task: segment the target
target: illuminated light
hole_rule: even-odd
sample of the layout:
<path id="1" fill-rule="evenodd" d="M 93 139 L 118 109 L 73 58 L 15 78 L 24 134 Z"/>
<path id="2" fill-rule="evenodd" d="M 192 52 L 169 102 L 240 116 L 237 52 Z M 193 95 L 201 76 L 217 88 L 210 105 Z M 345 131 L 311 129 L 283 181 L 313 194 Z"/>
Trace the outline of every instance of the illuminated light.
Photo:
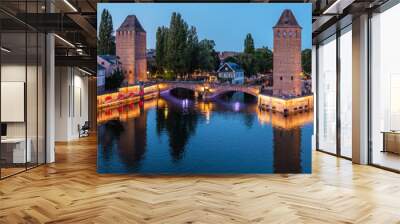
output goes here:
<path id="1" fill-rule="evenodd" d="M 235 111 L 239 111 L 240 107 L 240 103 L 238 102 L 237 101 L 234 105 L 234 109 Z"/>
<path id="2" fill-rule="evenodd" d="M 164 111 L 164 117 L 167 118 L 168 116 L 168 108 L 166 107 Z"/>
<path id="3" fill-rule="evenodd" d="M 53 35 L 58 38 L 58 39 L 62 41 L 68 45 L 73 48 L 75 48 L 75 45 L 68 41 L 62 37 L 56 34 Z"/>
<path id="4" fill-rule="evenodd" d="M 64 0 L 64 3 L 68 5 L 74 12 L 78 12 L 78 11 L 68 0 Z"/>
<path id="5" fill-rule="evenodd" d="M 343 9 L 345 8 L 354 2 L 354 0 L 337 0 L 322 13 L 323 15 L 336 14 L 341 14 L 343 13 Z"/>
<path id="6" fill-rule="evenodd" d="M 84 73 L 88 75 L 93 75 L 87 71 L 84 70 L 80 68 L 77 69 Z"/>
<path id="7" fill-rule="evenodd" d="M 10 53 L 12 51 L 6 48 L 2 47 L 1 46 L 1 51 L 3 51 L 7 53 Z"/>

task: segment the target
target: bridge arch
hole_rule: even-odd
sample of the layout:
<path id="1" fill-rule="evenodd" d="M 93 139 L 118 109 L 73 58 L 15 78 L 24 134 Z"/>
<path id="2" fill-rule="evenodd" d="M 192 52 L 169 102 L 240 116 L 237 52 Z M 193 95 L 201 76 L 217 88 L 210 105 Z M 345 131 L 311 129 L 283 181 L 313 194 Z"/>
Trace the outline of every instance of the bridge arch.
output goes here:
<path id="1" fill-rule="evenodd" d="M 177 82 L 171 82 L 169 83 L 164 83 L 160 85 L 160 91 L 171 90 L 179 88 L 191 90 L 196 92 L 197 91 L 202 91 L 203 89 L 202 85 L 193 83 L 189 83 L 181 82 L 183 83 Z"/>
<path id="2" fill-rule="evenodd" d="M 226 93 L 232 92 L 245 93 L 249 95 L 251 95 L 255 97 L 259 96 L 257 95 L 259 94 L 253 91 L 247 90 L 231 90 L 227 89 L 229 90 L 220 90 L 213 93 L 212 96 L 215 97 L 222 95 Z"/>
<path id="3" fill-rule="evenodd" d="M 169 82 L 167 83 L 163 83 L 160 88 L 160 91 L 173 90 L 171 89 L 181 88 L 191 90 L 198 94 L 202 94 L 204 99 L 211 99 L 228 92 L 241 92 L 246 93 L 253 96 L 258 97 L 260 91 L 260 87 L 258 86 L 231 85 L 221 84 L 206 84 L 202 83 L 182 82 Z"/>
<path id="4" fill-rule="evenodd" d="M 221 86 L 217 88 L 213 89 L 213 91 L 208 94 L 207 98 L 210 99 L 214 98 L 223 94 L 230 92 L 240 92 L 245 93 L 251 95 L 257 98 L 260 91 L 258 87 L 256 86 L 235 86 L 231 85 L 233 86 Z"/>
<path id="5" fill-rule="evenodd" d="M 169 88 L 167 89 L 171 91 L 172 90 L 178 89 L 182 89 L 189 90 L 195 92 L 196 90 L 197 89 L 193 87 L 181 86 L 172 86 Z"/>

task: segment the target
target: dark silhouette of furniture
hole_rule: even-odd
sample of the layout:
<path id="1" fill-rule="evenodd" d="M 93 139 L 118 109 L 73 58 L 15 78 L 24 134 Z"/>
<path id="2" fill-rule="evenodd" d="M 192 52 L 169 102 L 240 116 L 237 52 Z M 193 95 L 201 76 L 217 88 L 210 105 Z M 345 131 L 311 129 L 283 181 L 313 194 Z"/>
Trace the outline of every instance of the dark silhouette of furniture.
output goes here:
<path id="1" fill-rule="evenodd" d="M 78 125 L 78 128 L 79 138 L 84 137 L 90 136 L 89 135 L 90 125 L 89 121 L 85 121 L 85 122 L 82 126 Z"/>

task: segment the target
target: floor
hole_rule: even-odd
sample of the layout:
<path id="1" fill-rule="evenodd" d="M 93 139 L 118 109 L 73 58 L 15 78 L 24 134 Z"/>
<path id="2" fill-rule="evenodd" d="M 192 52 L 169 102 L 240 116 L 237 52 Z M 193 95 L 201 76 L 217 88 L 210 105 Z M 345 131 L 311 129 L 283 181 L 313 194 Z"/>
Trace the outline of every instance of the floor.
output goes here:
<path id="1" fill-rule="evenodd" d="M 318 152 L 313 153 L 313 175 L 251 175 L 229 176 L 148 176 L 126 175 L 100 175 L 96 173 L 96 138 L 90 137 L 80 141 L 57 145 L 57 163 L 40 167 L 0 181 L 0 223 L 173 223 L 383 223 L 400 223 L 400 175 L 368 166 L 353 165 L 349 161 Z"/>
<path id="2" fill-rule="evenodd" d="M 376 150 L 373 155 L 373 160 L 374 164 L 380 165 L 382 166 L 392 168 L 390 169 L 400 170 L 400 155 L 398 154 L 393 153 L 389 152 L 383 152 Z"/>
<path id="3" fill-rule="evenodd" d="M 5 177 L 21 172 L 25 171 L 26 170 L 25 167 L 23 168 L 0 168 L 1 170 L 1 176 L 2 178 Z"/>

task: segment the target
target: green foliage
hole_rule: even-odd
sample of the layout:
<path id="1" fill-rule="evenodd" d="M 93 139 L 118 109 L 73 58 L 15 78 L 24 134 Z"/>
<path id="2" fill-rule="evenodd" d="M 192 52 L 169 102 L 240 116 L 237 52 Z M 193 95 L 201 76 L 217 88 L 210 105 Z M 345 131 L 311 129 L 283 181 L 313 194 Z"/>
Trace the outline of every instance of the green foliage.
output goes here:
<path id="1" fill-rule="evenodd" d="M 254 43 L 254 41 L 250 33 L 249 32 L 246 36 L 245 40 L 244 41 L 244 53 L 247 54 L 253 54 L 255 50 Z"/>
<path id="2" fill-rule="evenodd" d="M 249 77 L 253 75 L 257 74 L 257 72 L 255 69 L 255 59 L 254 54 L 244 53 L 243 53 L 238 56 L 239 62 L 239 66 L 240 64 L 243 69 L 245 74 L 245 76 Z"/>
<path id="3" fill-rule="evenodd" d="M 196 28 L 192 25 L 188 32 L 186 49 L 185 53 L 186 63 L 186 71 L 190 74 L 191 74 L 198 68 L 199 60 L 199 45 L 197 33 Z"/>
<path id="4" fill-rule="evenodd" d="M 255 49 L 254 53 L 251 54 L 247 53 L 242 53 L 238 55 L 232 57 L 232 56 L 228 57 L 223 61 L 228 62 L 232 62 L 240 65 L 243 69 L 245 73 L 245 76 L 249 77 L 253 75 L 255 75 L 259 73 L 264 74 L 271 71 L 272 70 L 273 62 L 273 54 L 272 52 L 269 48 L 265 47 L 261 47 L 263 48 L 259 48 Z"/>
<path id="5" fill-rule="evenodd" d="M 215 71 L 219 65 L 219 60 L 218 55 L 214 49 L 215 45 L 214 41 L 210 40 L 203 40 L 199 42 L 196 28 L 193 26 L 189 27 L 187 23 L 183 19 L 179 13 L 174 12 L 171 16 L 171 19 L 169 27 L 158 27 L 156 35 L 156 60 L 157 72 L 166 79 L 174 79 L 178 76 L 191 75 L 195 70 L 210 71 Z"/>
<path id="6" fill-rule="evenodd" d="M 312 61 L 311 57 L 312 57 L 311 49 L 304 49 L 301 54 L 301 58 L 302 68 L 305 73 L 310 74 L 311 72 L 311 65 Z"/>
<path id="7" fill-rule="evenodd" d="M 239 64 L 241 64 L 238 58 L 239 57 L 233 56 L 229 56 L 225 58 L 224 61 L 224 62 L 228 63 L 229 62 Z"/>
<path id="8" fill-rule="evenodd" d="M 254 42 L 251 34 L 247 34 L 244 41 L 244 52 L 240 54 L 233 57 L 229 57 L 224 60 L 226 62 L 233 62 L 238 64 L 244 69 L 245 76 L 249 77 L 256 74 L 261 73 L 265 73 L 269 72 L 272 68 L 273 54 L 269 48 L 265 47 L 254 49 Z"/>
<path id="9" fill-rule="evenodd" d="M 199 69 L 203 71 L 216 71 L 219 65 L 219 59 L 217 54 L 215 50 L 214 51 L 215 44 L 216 43 L 212 40 L 205 39 L 199 42 Z"/>
<path id="10" fill-rule="evenodd" d="M 97 43 L 97 51 L 98 55 L 102 55 L 111 54 L 111 55 L 115 54 L 115 41 L 113 35 L 113 28 L 112 17 L 108 10 L 104 9 L 102 12 L 101 18 Z"/>
<path id="11" fill-rule="evenodd" d="M 186 66 L 186 59 L 185 55 L 186 49 L 186 43 L 188 30 L 188 26 L 179 13 L 174 12 L 171 17 L 170 26 L 168 32 L 167 41 L 166 68 L 173 71 L 178 74 L 184 74 Z"/>
<path id="12" fill-rule="evenodd" d="M 157 64 L 156 66 L 156 61 L 151 59 L 148 59 L 147 62 L 147 69 L 151 75 L 156 74 L 158 71 Z"/>
<path id="13" fill-rule="evenodd" d="M 105 89 L 108 90 L 115 90 L 121 87 L 121 85 L 124 80 L 124 76 L 121 70 L 117 69 L 119 70 L 114 71 L 114 72 L 111 76 L 107 77 L 106 76 L 105 83 Z"/>
<path id="14" fill-rule="evenodd" d="M 233 57 L 228 57 L 223 61 L 227 62 L 231 62 L 239 64 L 243 68 L 245 76 L 249 77 L 260 73 L 264 74 L 272 70 L 273 62 L 273 52 L 269 48 L 265 47 L 255 49 L 254 44 L 253 38 L 252 38 L 251 34 L 247 34 L 244 41 L 244 52 L 240 54 Z"/>
<path id="15" fill-rule="evenodd" d="M 162 75 L 164 79 L 169 80 L 175 80 L 176 78 L 176 74 L 174 72 L 170 71 L 165 71 Z"/>
<path id="16" fill-rule="evenodd" d="M 159 72 L 163 72 L 163 68 L 165 67 L 166 63 L 167 46 L 167 42 L 168 28 L 163 26 L 164 27 L 158 27 L 156 35 L 156 59 L 157 71 Z"/>
<path id="17" fill-rule="evenodd" d="M 271 50 L 267 47 L 263 47 L 255 50 L 254 57 L 255 62 L 254 63 L 256 73 L 259 73 L 264 74 L 272 70 L 273 62 L 273 54 Z"/>

